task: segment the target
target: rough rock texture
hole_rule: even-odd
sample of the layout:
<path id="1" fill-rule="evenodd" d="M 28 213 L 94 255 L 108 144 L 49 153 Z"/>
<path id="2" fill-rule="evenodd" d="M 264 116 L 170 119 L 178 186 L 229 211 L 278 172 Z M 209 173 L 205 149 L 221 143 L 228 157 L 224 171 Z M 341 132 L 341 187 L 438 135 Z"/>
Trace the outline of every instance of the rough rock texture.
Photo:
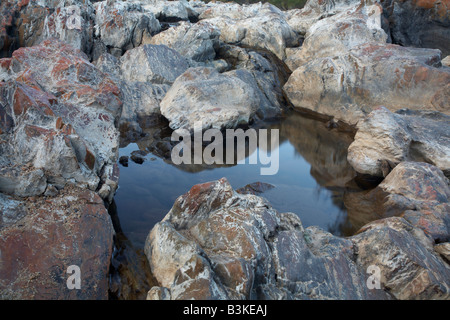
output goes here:
<path id="1" fill-rule="evenodd" d="M 380 0 L 383 7 L 383 14 L 387 21 L 387 29 L 393 42 L 406 46 L 422 47 L 440 49 L 444 56 L 450 54 L 450 1 L 446 0 L 441 1 L 433 0 L 417 0 L 413 1 L 393 0 Z"/>
<path id="2" fill-rule="evenodd" d="M 215 128 L 219 129 L 236 127 L 240 125 L 248 124 L 251 120 L 256 119 L 273 118 L 282 114 L 280 107 L 271 103 L 259 88 L 258 83 L 251 72 L 244 69 L 240 69 L 223 73 L 219 73 L 215 68 L 190 68 L 178 78 L 169 90 L 161 102 L 161 112 L 170 122 L 170 127 L 175 130 L 180 128 L 190 130 L 194 129 L 195 122 L 201 121 L 202 129 Z"/>
<path id="3" fill-rule="evenodd" d="M 434 110 L 449 114 L 450 108 L 448 95 L 450 86 L 450 69 L 440 67 L 440 54 L 439 50 L 401 47 L 397 45 L 368 43 L 354 47 L 345 54 L 315 59 L 301 66 L 294 71 L 284 87 L 285 92 L 294 106 L 303 109 L 307 109 L 317 113 L 330 116 L 347 124 L 354 125 L 376 107 L 382 105 L 392 111 L 401 109 L 408 105 L 408 109 L 423 110 Z"/>
<path id="4" fill-rule="evenodd" d="M 439 50 L 410 48 L 385 43 L 388 38 L 382 28 L 381 5 L 375 2 L 357 1 L 340 1 L 329 8 L 331 1 L 319 2 L 312 1 L 299 12 L 290 14 L 291 25 L 296 24 L 295 16 L 301 17 L 306 15 L 319 16 L 318 20 L 313 19 L 306 29 L 304 45 L 299 49 L 289 51 L 289 56 L 286 63 L 294 72 L 284 87 L 287 96 L 296 108 L 309 110 L 354 125 L 375 107 L 382 104 L 393 111 L 406 107 L 413 109 L 437 110 L 445 113 L 449 112 L 448 94 L 450 86 L 450 69 L 440 67 L 441 54 Z"/>
<path id="5" fill-rule="evenodd" d="M 151 11 L 144 8 L 145 2 L 135 1 L 131 2 L 115 0 L 110 0 L 97 2 L 81 0 L 52 0 L 30 1 L 9 0 L 3 2 L 0 6 L 2 13 L 0 24 L 0 47 L 1 57 L 10 56 L 14 50 L 20 47 L 36 45 L 49 38 L 55 37 L 86 53 L 90 59 L 96 60 L 101 54 L 106 52 L 119 56 L 126 50 L 148 42 L 154 34 L 161 30 L 160 24 Z"/>
<path id="6" fill-rule="evenodd" d="M 365 119 L 359 122 L 357 126 L 358 130 L 355 136 L 355 140 L 348 149 L 348 159 L 350 163 L 357 172 L 374 176 L 386 176 L 389 171 L 383 168 L 389 163 L 393 166 L 402 161 L 421 161 L 430 163 L 438 167 L 448 176 L 450 175 L 450 130 L 450 117 L 438 112 L 401 110 L 396 113 L 392 113 L 384 107 L 380 107 L 371 112 Z"/>
<path id="7" fill-rule="evenodd" d="M 450 55 L 448 56 L 446 56 L 443 60 L 442 58 L 441 63 L 443 66 L 450 67 Z"/>
<path id="8" fill-rule="evenodd" d="M 300 49 L 285 61 L 292 71 L 312 60 L 326 57 L 341 56 L 346 55 L 350 49 L 358 45 L 369 43 L 385 43 L 387 38 L 386 33 L 382 30 L 380 17 L 382 9 L 379 5 L 360 5 L 357 1 L 355 4 L 345 10 L 324 19 L 319 20 L 310 27 L 305 35 L 305 39 Z"/>
<path id="9" fill-rule="evenodd" d="M 143 1 L 143 7 L 147 10 L 155 15 L 155 17 L 161 21 L 167 22 L 186 21 L 193 21 L 197 20 L 199 13 L 192 7 L 188 1 L 184 0 L 167 1 L 153 0 L 148 1 Z"/>
<path id="10" fill-rule="evenodd" d="M 285 51 L 286 47 L 291 47 L 298 46 L 300 42 L 299 38 L 286 21 L 283 13 L 277 8 L 269 3 L 261 4 L 261 3 L 245 6 L 231 3 L 227 4 L 219 4 L 212 3 L 207 9 L 203 11 L 199 18 L 217 27 L 220 31 L 220 40 L 230 44 L 239 45 L 252 48 L 268 50 L 277 55 L 282 61 L 285 57 Z"/>
<path id="11" fill-rule="evenodd" d="M 182 22 L 177 26 L 168 29 L 156 35 L 151 39 L 150 43 L 155 44 L 165 45 L 175 50 L 183 56 L 196 61 L 206 61 L 214 59 L 219 46 L 219 41 L 220 31 L 208 22 L 201 21 L 195 24 L 192 24 L 188 22 Z"/>
<path id="12" fill-rule="evenodd" d="M 450 267 L 433 251 L 433 242 L 419 229 L 415 228 L 403 219 L 395 217 L 376 221 L 364 227 L 359 234 L 351 238 L 357 253 L 356 262 L 367 269 L 371 264 L 380 268 L 381 284 L 387 290 L 397 299 L 449 299 L 450 293 Z"/>
<path id="13" fill-rule="evenodd" d="M 95 3 L 95 7 L 96 13 L 95 17 L 96 31 L 95 33 L 96 37 L 101 38 L 100 47 L 95 49 L 100 51 L 102 46 L 106 47 L 107 52 L 119 57 L 127 50 L 149 42 L 153 34 L 159 32 L 161 28 L 159 21 L 155 18 L 154 14 L 143 9 L 140 2 L 132 2 L 108 0 Z"/>
<path id="14" fill-rule="evenodd" d="M 174 50 L 162 45 L 155 45 L 147 44 L 131 50 L 128 50 L 121 58 L 121 69 L 123 78 L 127 81 L 133 81 L 148 82 L 162 84 L 172 84 L 176 78 L 189 68 L 189 61 Z"/>
<path id="15" fill-rule="evenodd" d="M 122 103 L 119 90 L 113 81 L 89 62 L 86 55 L 61 41 L 55 39 L 43 41 L 41 45 L 16 50 L 11 57 L 0 60 L 2 67 L 0 89 L 0 212 L 0 297 L 11 299 L 108 299 L 108 273 L 111 256 L 113 228 L 103 201 L 110 202 L 118 185 L 118 124 L 121 113 Z M 66 285 L 67 269 L 71 264 L 81 268 L 81 290 L 69 290 Z"/>
<path id="16" fill-rule="evenodd" d="M 68 187 L 55 197 L 39 197 L 23 200 L 0 194 L 0 298 L 5 299 L 108 299 L 108 273 L 112 251 L 113 231 L 111 220 L 100 197 L 91 191 Z M 68 268 L 71 264 L 80 267 L 81 288 L 70 290 L 66 284 L 72 273 L 68 273 Z"/>
<path id="17" fill-rule="evenodd" d="M 392 216 L 401 216 L 410 223 L 423 231 L 437 242 L 449 241 L 450 235 L 450 192 L 449 181 L 438 168 L 426 163 L 418 162 L 400 162 L 375 189 L 356 193 L 349 193 L 345 195 L 344 200 L 351 219 L 359 219 L 353 223 L 361 226 L 369 221 Z"/>
<path id="18" fill-rule="evenodd" d="M 302 9 L 292 9 L 285 12 L 285 15 L 288 23 L 294 31 L 304 36 L 308 31 L 310 27 L 320 20 L 337 14 L 353 8 L 354 10 L 354 6 L 360 4 L 360 0 L 335 0 L 331 1 L 325 0 L 308 0 Z"/>
<path id="19" fill-rule="evenodd" d="M 8 61 L 9 66 L 1 84 L 1 109 L 5 115 L 2 119 L 2 145 L 0 143 L 2 168 L 0 187 L 0 191 L 25 196 L 43 194 L 47 185 L 53 185 L 60 189 L 70 182 L 94 191 L 98 189 L 103 198 L 111 198 L 117 186 L 117 165 L 118 137 L 117 126 L 122 106 L 120 92 L 114 83 L 104 74 L 87 61 L 83 53 L 57 40 L 48 40 L 37 46 L 16 50 Z"/>
<path id="20" fill-rule="evenodd" d="M 381 299 L 448 298 L 450 293 L 450 268 L 434 251 L 432 241 L 421 231 L 400 218 L 385 219 L 368 226 L 357 235 L 349 238 L 336 237 L 316 227 L 303 228 L 300 219 L 293 213 L 278 214 L 262 197 L 235 193 L 225 179 L 194 186 L 188 193 L 179 197 L 165 218 L 152 229 L 146 241 L 145 252 L 160 287 L 151 288 L 148 299 L 225 299 Z M 375 265 L 382 269 L 381 278 L 382 289 L 368 289 L 366 282 L 368 278 L 366 271 L 370 265 Z"/>
<path id="21" fill-rule="evenodd" d="M 123 107 L 119 125 L 120 129 L 138 132 L 142 132 L 141 124 L 147 125 L 157 120 L 160 116 L 160 102 L 169 88 L 169 84 L 163 84 L 153 83 L 146 81 L 134 81 L 134 79 L 126 81 L 132 76 L 125 72 L 125 77 L 121 67 L 121 61 L 108 53 L 105 53 L 99 57 L 95 63 L 100 70 L 111 77 L 118 86 L 122 95 Z"/>

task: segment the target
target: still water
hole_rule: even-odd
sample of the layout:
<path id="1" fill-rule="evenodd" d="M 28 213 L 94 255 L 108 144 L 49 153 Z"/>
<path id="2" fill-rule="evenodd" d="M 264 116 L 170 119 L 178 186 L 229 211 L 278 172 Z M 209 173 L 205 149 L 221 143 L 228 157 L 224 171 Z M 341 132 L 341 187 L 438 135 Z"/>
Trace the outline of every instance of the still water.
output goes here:
<path id="1" fill-rule="evenodd" d="M 230 166 L 185 165 L 177 166 L 171 163 L 167 146 L 170 140 L 170 131 L 165 124 L 149 126 L 144 135 L 130 138 L 130 132 L 123 132 L 121 142 L 120 157 L 130 157 L 127 165 L 120 164 L 120 181 L 115 200 L 122 231 L 136 248 L 143 247 L 147 235 L 153 226 L 165 216 L 172 206 L 177 197 L 187 192 L 193 185 L 226 177 L 232 186 L 236 189 L 255 182 L 269 183 L 275 187 L 261 194 L 280 212 L 294 212 L 300 217 L 304 226 L 318 226 L 336 235 L 344 236 L 353 234 L 360 226 L 357 221 L 353 221 L 345 202 L 346 194 L 361 192 L 354 182 L 355 173 L 347 161 L 347 149 L 352 140 L 351 134 L 328 128 L 325 123 L 293 113 L 278 124 L 268 126 L 279 130 L 280 141 L 279 148 L 279 169 L 276 175 L 260 175 L 261 164 L 238 164 Z M 131 158 L 136 159 L 136 154 L 141 161 L 134 162 Z"/>

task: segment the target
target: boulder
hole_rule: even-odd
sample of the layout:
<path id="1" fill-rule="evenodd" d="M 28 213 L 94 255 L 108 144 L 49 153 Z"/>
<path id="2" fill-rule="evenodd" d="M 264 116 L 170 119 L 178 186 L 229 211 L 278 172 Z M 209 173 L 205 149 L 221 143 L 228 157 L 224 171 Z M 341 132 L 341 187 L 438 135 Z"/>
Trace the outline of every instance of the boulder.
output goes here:
<path id="1" fill-rule="evenodd" d="M 386 29 L 390 34 L 393 43 L 408 46 L 440 49 L 445 57 L 450 54 L 450 14 L 449 16 L 450 4 L 448 1 L 425 0 L 413 1 L 389 0 L 381 0 L 380 2 L 383 7 L 383 15 L 387 21 L 386 25 Z"/>
<path id="2" fill-rule="evenodd" d="M 448 176 L 450 175 L 450 133 L 447 129 L 450 125 L 450 117 L 435 111 L 424 111 L 400 110 L 394 113 L 383 107 L 379 107 L 358 123 L 354 142 L 350 146 L 348 150 L 348 161 L 358 173 L 381 177 L 386 176 L 389 171 L 383 168 L 387 163 L 393 166 L 402 161 L 421 161 L 429 163 L 439 168 Z"/>
<path id="3" fill-rule="evenodd" d="M 249 47 L 255 49 L 262 49 L 267 50 L 275 54 L 282 61 L 285 57 L 285 51 L 286 47 L 298 46 L 300 40 L 296 34 L 287 23 L 283 14 L 279 9 L 269 3 L 263 4 L 260 3 L 247 6 L 241 6 L 236 4 L 218 5 L 214 6 L 204 11 L 199 18 L 217 27 L 220 31 L 220 40 L 226 43 Z"/>
<path id="4" fill-rule="evenodd" d="M 186 22 L 182 22 L 178 25 L 170 28 L 156 35 L 151 39 L 150 43 L 158 45 L 165 45 L 181 54 L 181 55 L 185 57 L 199 62 L 213 60 L 216 56 L 216 51 L 219 46 L 219 38 L 220 34 L 219 30 L 212 25 L 203 21 L 193 24 Z"/>
<path id="5" fill-rule="evenodd" d="M 149 82 L 157 84 L 172 84 L 178 76 L 179 76 L 189 68 L 189 61 L 178 53 L 178 52 L 163 45 L 154 45 L 148 44 L 127 51 L 120 59 L 122 76 L 125 81 L 131 82 L 135 81 L 144 82 Z"/>
<path id="6" fill-rule="evenodd" d="M 438 299 L 447 300 L 450 295 L 450 268 L 433 249 L 433 242 L 425 236 L 423 231 L 414 227 L 401 218 L 395 217 L 376 221 L 364 227 L 359 234 L 352 238 L 356 251 L 356 262 L 365 268 L 376 266 L 379 270 L 381 286 L 387 290 L 397 299 L 403 300 L 410 299 Z"/>
<path id="7" fill-rule="evenodd" d="M 408 105 L 408 109 L 419 110 L 433 110 L 448 114 L 450 110 L 448 95 L 450 84 L 450 69 L 441 67 L 440 62 L 441 58 L 439 50 L 401 47 L 397 45 L 368 43 L 353 47 L 346 54 L 314 59 L 296 69 L 284 86 L 286 94 L 294 107 L 334 118 L 336 122 L 341 121 L 350 125 L 355 125 L 376 107 L 382 105 L 392 111 L 401 109 Z"/>
<path id="8" fill-rule="evenodd" d="M 234 128 L 240 125 L 244 125 L 255 119 L 273 118 L 282 114 L 279 106 L 274 105 L 265 97 L 252 73 L 244 69 L 240 69 L 223 73 L 219 73 L 216 69 L 199 67 L 189 69 L 176 80 L 161 102 L 161 113 L 169 120 L 171 129 L 181 129 L 193 130 L 195 122 L 201 121 L 202 129 L 215 128 L 219 129 L 228 128 Z"/>
<path id="9" fill-rule="evenodd" d="M 359 0 L 335 0 L 331 1 L 327 0 L 308 0 L 303 8 L 299 9 L 292 9 L 285 12 L 286 19 L 288 23 L 294 31 L 301 35 L 305 35 L 308 31 L 310 27 L 320 20 L 325 19 L 329 17 L 353 8 L 353 9 L 362 2 Z"/>
<path id="10" fill-rule="evenodd" d="M 160 102 L 170 87 L 168 84 L 156 84 L 145 81 L 137 81 L 131 80 L 127 81 L 128 76 L 124 78 L 121 67 L 121 61 L 110 54 L 106 53 L 98 58 L 95 64 L 100 70 L 111 77 L 118 86 L 122 95 L 123 107 L 119 125 L 119 129 L 130 130 L 136 132 L 142 132 L 141 124 L 144 122 L 148 124 L 158 120 L 160 116 Z"/>
<path id="11" fill-rule="evenodd" d="M 127 50 L 148 43 L 152 36 L 161 30 L 160 24 L 152 12 L 144 9 L 140 2 L 130 2 L 122 1 L 108 0 L 95 3 L 95 21 L 96 29 L 95 36 L 101 38 L 100 47 L 95 50 L 102 52 L 101 46 L 105 46 L 107 52 L 119 57 Z M 96 53 L 97 57 L 100 54 Z"/>
<path id="12" fill-rule="evenodd" d="M 23 196 L 38 195 L 43 193 L 47 184 L 62 188 L 68 183 L 86 187 L 92 190 L 100 189 L 99 193 L 105 198 L 111 199 L 117 186 L 118 180 L 117 166 L 118 138 L 117 126 L 122 109 L 122 103 L 119 90 L 112 80 L 91 64 L 83 53 L 60 41 L 55 39 L 43 41 L 41 45 L 17 50 L 12 56 L 0 87 L 3 113 L 8 116 L 2 121 L 2 136 L 5 142 L 1 146 L 2 176 L 0 184 L 0 191 Z"/>
<path id="13" fill-rule="evenodd" d="M 108 299 L 109 270 L 113 241 L 113 229 L 111 220 L 101 198 L 91 191 L 70 187 L 66 187 L 57 197 L 37 197 L 25 199 L 17 199 L 0 193 L 0 297 L 4 299 L 35 300 L 73 299 L 80 300 Z M 80 289 L 69 289 L 68 284 L 74 283 L 70 278 L 73 273 L 71 266 L 80 267 Z"/>
<path id="14" fill-rule="evenodd" d="M 387 36 L 381 27 L 381 6 L 377 4 L 371 5 L 361 5 L 356 1 L 353 6 L 344 11 L 333 14 L 329 17 L 319 20 L 309 27 L 306 33 L 304 42 L 299 50 L 285 61 L 292 71 L 305 64 L 313 60 L 326 57 L 343 56 L 347 54 L 350 49 L 358 45 L 369 43 L 381 44 L 386 42 Z M 329 14 L 327 10 L 325 14 Z"/>
<path id="15" fill-rule="evenodd" d="M 279 213 L 263 198 L 250 194 L 240 194 L 235 192 L 224 178 L 219 180 L 194 186 L 188 193 L 179 197 L 165 218 L 152 229 L 146 241 L 145 252 L 153 272 L 159 284 L 149 291 L 149 299 L 393 299 L 449 299 L 449 266 L 434 250 L 434 241 L 419 228 L 398 217 L 386 218 L 365 226 L 357 235 L 347 238 L 339 238 L 316 227 L 303 228 L 300 219 L 293 213 Z M 373 267 L 380 269 L 379 278 L 380 287 L 373 288 L 368 285 Z"/>
<path id="16" fill-rule="evenodd" d="M 361 226 L 373 220 L 394 216 L 401 216 L 415 227 L 422 230 L 437 243 L 450 240 L 450 207 L 449 203 L 450 197 L 449 181 L 438 168 L 426 163 L 418 162 L 400 162 L 378 186 L 371 190 L 354 193 L 349 193 L 344 196 L 344 202 L 348 210 L 349 217 L 353 220 L 358 219 L 355 225 Z"/>
<path id="17" fill-rule="evenodd" d="M 95 8 L 89 1 L 78 1 L 59 1 L 57 6 L 54 11 L 47 7 L 45 9 L 49 12 L 53 11 L 54 12 L 45 17 L 44 24 L 40 41 L 25 44 L 25 46 L 31 46 L 38 43 L 43 40 L 51 38 L 57 38 L 73 47 L 85 52 L 89 57 L 93 49 L 94 42 Z M 36 38 L 36 35 L 31 36 Z"/>

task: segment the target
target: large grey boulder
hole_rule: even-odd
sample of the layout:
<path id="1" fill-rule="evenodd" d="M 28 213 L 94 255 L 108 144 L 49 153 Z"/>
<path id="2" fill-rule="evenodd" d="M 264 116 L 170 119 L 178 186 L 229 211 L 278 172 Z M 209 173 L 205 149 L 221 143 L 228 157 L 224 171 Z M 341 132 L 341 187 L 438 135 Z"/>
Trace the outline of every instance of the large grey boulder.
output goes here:
<path id="1" fill-rule="evenodd" d="M 445 113 L 449 113 L 448 95 L 450 83 L 450 69 L 441 67 L 441 54 L 439 50 L 402 47 L 386 43 L 387 37 L 382 28 L 381 7 L 378 3 L 353 1 L 344 2 L 345 10 L 335 12 L 331 11 L 330 16 L 319 5 L 318 11 L 323 13 L 322 18 L 311 24 L 306 31 L 304 45 L 299 49 L 290 51 L 286 62 L 293 72 L 284 89 L 289 99 L 296 108 L 332 117 L 353 126 L 379 105 L 383 105 L 393 112 L 406 106 L 411 109 L 437 110 Z M 324 4 L 330 4 L 327 0 Z"/>
<path id="2" fill-rule="evenodd" d="M 300 49 L 294 54 L 289 56 L 285 61 L 292 71 L 306 63 L 313 60 L 325 57 L 342 56 L 347 54 L 350 49 L 358 45 L 369 43 L 385 43 L 387 38 L 386 34 L 381 27 L 381 14 L 382 10 L 379 5 L 368 5 L 360 6 L 358 2 L 346 10 L 317 21 L 309 27 L 306 33 L 304 41 Z"/>
<path id="3" fill-rule="evenodd" d="M 449 203 L 450 197 L 449 181 L 439 169 L 429 164 L 421 162 L 410 162 L 406 161 L 398 164 L 376 188 L 367 191 L 351 192 L 344 195 L 344 202 L 348 210 L 348 215 L 353 224 L 360 227 L 371 221 L 392 216 L 400 216 L 416 227 L 421 229 L 429 236 L 437 242 L 449 241 L 450 237 L 450 207 Z"/>
<path id="4" fill-rule="evenodd" d="M 337 121 L 341 121 L 351 125 L 355 125 L 376 107 L 382 105 L 392 111 L 403 109 L 406 105 L 409 109 L 420 110 L 433 110 L 448 114 L 450 110 L 448 95 L 450 84 L 450 69 L 440 67 L 441 56 L 439 50 L 400 47 L 396 45 L 367 43 L 354 47 L 344 54 L 314 59 L 296 69 L 283 88 L 294 107 L 332 117 Z"/>
<path id="5" fill-rule="evenodd" d="M 135 81 L 128 76 L 124 76 L 121 67 L 121 61 L 112 55 L 105 53 L 99 57 L 95 63 L 98 68 L 112 78 L 118 86 L 122 94 L 123 108 L 119 124 L 120 131 L 129 131 L 142 132 L 141 124 L 146 124 L 150 122 L 155 121 L 160 118 L 160 102 L 170 87 L 168 84 L 161 84 L 144 81 Z"/>
<path id="6" fill-rule="evenodd" d="M 161 102 L 161 113 L 169 120 L 171 129 L 181 129 L 194 130 L 195 122 L 201 122 L 202 129 L 215 128 L 220 129 L 237 127 L 241 125 L 249 124 L 253 120 L 275 118 L 281 116 L 281 106 L 275 101 L 269 100 L 261 90 L 256 79 L 257 75 L 245 69 L 241 69 L 220 73 L 216 69 L 203 67 L 189 69 L 176 80 Z"/>
<path id="7" fill-rule="evenodd" d="M 111 261 L 114 231 L 111 220 L 102 200 L 95 192 L 78 188 L 66 187 L 55 196 L 47 197 L 32 197 L 20 199 L 0 193 L 0 247 L 1 255 L 0 272 L 0 299 L 9 300 L 108 300 L 109 268 Z M 80 272 L 80 289 L 70 289 L 67 284 L 75 283 L 69 277 L 73 276 L 76 266 Z"/>

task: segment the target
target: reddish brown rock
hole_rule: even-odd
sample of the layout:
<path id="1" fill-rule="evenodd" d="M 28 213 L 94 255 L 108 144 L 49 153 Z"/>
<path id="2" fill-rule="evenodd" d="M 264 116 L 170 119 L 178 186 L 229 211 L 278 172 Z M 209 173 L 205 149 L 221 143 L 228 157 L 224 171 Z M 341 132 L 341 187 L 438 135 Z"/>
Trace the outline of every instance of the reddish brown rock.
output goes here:
<path id="1" fill-rule="evenodd" d="M 17 200 L 1 195 L 0 208 L 0 298 L 5 299 L 108 299 L 108 273 L 112 249 L 112 240 L 113 230 L 111 221 L 100 197 L 92 192 L 79 189 L 65 189 L 56 197 L 50 198 L 38 197 L 33 200 Z M 67 280 L 72 273 L 68 273 L 68 267 L 72 265 L 80 266 L 81 276 L 81 289 L 71 289 L 67 288 Z"/>
<path id="2" fill-rule="evenodd" d="M 35 195 L 42 193 L 41 179 L 15 179 L 21 172 L 9 168 L 20 166 L 34 167 L 45 172 L 45 177 L 48 183 L 62 187 L 69 181 L 95 190 L 107 183 L 108 187 L 103 188 L 101 196 L 111 200 L 117 185 L 110 176 L 117 159 L 118 135 L 117 127 L 122 107 L 121 92 L 112 80 L 88 61 L 86 55 L 78 50 L 60 41 L 54 39 L 44 41 L 38 46 L 17 49 L 5 65 L 7 67 L 2 74 L 4 81 L 1 86 L 2 116 L 0 131 L 12 133 L 4 138 L 10 140 L 9 149 L 2 153 L 5 163 L 2 173 L 6 180 L 0 180 L 0 190 L 23 196 L 32 195 L 34 186 L 25 184 L 39 181 L 38 188 L 35 188 Z M 10 131 L 15 126 L 14 132 Z"/>

